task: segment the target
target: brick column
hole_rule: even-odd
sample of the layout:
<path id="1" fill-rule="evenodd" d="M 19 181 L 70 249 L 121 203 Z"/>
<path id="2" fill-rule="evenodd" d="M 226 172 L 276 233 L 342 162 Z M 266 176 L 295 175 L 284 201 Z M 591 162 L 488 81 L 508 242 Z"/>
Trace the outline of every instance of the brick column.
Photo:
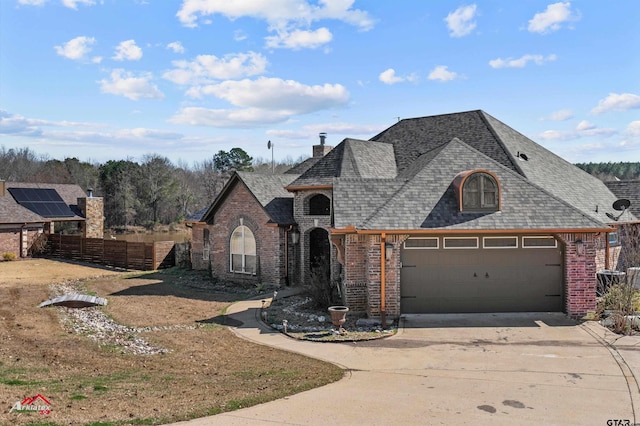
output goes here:
<path id="1" fill-rule="evenodd" d="M 565 306 L 567 314 L 573 318 L 580 318 L 595 311 L 597 306 L 596 295 L 597 280 L 596 273 L 596 262 L 597 242 L 594 234 L 562 234 L 558 236 L 565 244 L 564 262 L 565 266 Z"/>

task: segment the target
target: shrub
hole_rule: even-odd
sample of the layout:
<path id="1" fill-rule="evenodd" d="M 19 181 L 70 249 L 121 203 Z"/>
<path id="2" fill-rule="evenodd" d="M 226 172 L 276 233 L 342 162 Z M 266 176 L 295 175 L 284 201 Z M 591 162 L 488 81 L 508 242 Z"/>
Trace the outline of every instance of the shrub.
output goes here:
<path id="1" fill-rule="evenodd" d="M 309 282 L 304 287 L 309 294 L 317 308 L 321 309 L 325 309 L 335 304 L 339 300 L 337 286 L 331 282 L 329 260 L 323 257 L 317 264 L 311 267 Z"/>
<path id="2" fill-rule="evenodd" d="M 16 257 L 15 253 L 7 252 L 6 252 L 2 254 L 3 259 L 6 261 L 11 261 L 16 259 Z"/>

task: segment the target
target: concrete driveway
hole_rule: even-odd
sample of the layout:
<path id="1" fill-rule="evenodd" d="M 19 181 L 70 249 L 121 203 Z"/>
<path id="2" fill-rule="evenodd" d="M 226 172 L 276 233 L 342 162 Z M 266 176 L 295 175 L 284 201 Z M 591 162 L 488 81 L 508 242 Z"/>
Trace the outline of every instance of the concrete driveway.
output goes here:
<path id="1" fill-rule="evenodd" d="M 636 378 L 640 372 L 640 363 L 630 365 L 621 355 L 640 362 L 640 337 L 626 339 L 623 350 L 605 342 L 617 338 L 595 323 L 578 324 L 559 314 L 407 315 L 397 336 L 376 341 L 342 344 L 300 342 L 274 332 L 255 320 L 261 302 L 246 301 L 233 305 L 228 313 L 243 324 L 234 329 L 239 336 L 261 343 L 336 363 L 346 368 L 346 377 L 339 382 L 258 406 L 182 423 L 190 426 L 213 425 L 312 425 L 317 424 L 348 425 L 434 424 L 607 425 L 609 420 L 623 420 L 624 425 L 639 422 L 640 392 Z"/>

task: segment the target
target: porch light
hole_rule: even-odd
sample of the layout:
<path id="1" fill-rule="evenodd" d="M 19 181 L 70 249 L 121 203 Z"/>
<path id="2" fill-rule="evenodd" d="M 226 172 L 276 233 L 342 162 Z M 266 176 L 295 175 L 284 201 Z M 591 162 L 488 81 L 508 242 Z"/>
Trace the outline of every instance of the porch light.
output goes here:
<path id="1" fill-rule="evenodd" d="M 293 245 L 298 245 L 298 244 L 300 240 L 300 234 L 299 230 L 295 229 L 291 231 L 291 240 Z"/>
<path id="2" fill-rule="evenodd" d="M 387 261 L 390 261 L 392 257 L 394 249 L 394 245 L 391 243 L 385 243 L 385 257 Z"/>
<path id="3" fill-rule="evenodd" d="M 582 256 L 584 255 L 584 245 L 583 241 L 579 239 L 575 241 L 576 251 L 577 255 Z"/>

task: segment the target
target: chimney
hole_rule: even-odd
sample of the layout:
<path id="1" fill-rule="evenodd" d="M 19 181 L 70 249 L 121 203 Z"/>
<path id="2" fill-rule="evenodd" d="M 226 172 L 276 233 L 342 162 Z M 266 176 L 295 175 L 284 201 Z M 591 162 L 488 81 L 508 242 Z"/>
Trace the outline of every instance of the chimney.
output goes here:
<path id="1" fill-rule="evenodd" d="M 4 180 L 0 180 L 0 197 L 1 197 L 5 196 L 6 192 L 6 187 L 5 182 Z"/>
<path id="2" fill-rule="evenodd" d="M 328 152 L 330 152 L 333 147 L 325 145 L 326 139 L 326 135 L 328 135 L 324 132 L 320 132 L 322 133 L 319 133 L 320 143 L 319 145 L 314 145 L 313 148 L 313 156 L 314 158 L 321 157 L 325 156 Z"/>

